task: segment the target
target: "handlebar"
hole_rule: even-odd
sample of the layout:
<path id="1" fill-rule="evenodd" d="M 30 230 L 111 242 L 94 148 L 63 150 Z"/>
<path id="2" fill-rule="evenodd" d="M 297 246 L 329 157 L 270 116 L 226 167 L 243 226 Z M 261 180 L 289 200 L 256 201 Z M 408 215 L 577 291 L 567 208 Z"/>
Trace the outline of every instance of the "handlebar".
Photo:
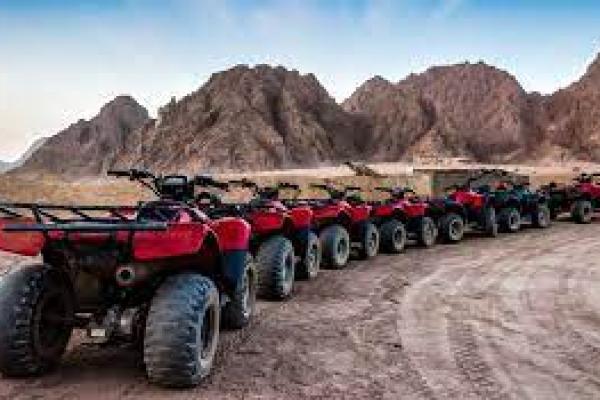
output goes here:
<path id="1" fill-rule="evenodd" d="M 296 190 L 296 191 L 300 190 L 300 186 L 299 185 L 286 182 L 279 182 L 277 186 L 280 189 L 285 189 Z"/>
<path id="2" fill-rule="evenodd" d="M 107 171 L 107 175 L 117 177 L 127 177 L 132 180 L 147 179 L 154 179 L 157 177 L 150 172 L 146 170 L 136 169 L 133 168 L 128 170 L 111 170 Z"/>
<path id="3" fill-rule="evenodd" d="M 317 184 L 311 183 L 310 186 L 312 188 L 324 190 L 326 191 L 331 189 L 331 186 L 330 186 L 326 184 Z"/>
<path id="4" fill-rule="evenodd" d="M 251 181 L 246 178 L 244 178 L 240 180 L 232 180 L 228 181 L 228 184 L 233 185 L 239 186 L 245 188 L 257 190 L 258 186 L 256 183 Z"/>
<path id="5" fill-rule="evenodd" d="M 194 179 L 194 184 L 201 187 L 212 187 L 223 190 L 228 191 L 229 189 L 229 184 L 226 182 L 221 182 L 216 180 L 212 177 L 210 176 L 202 175 L 200 176 L 196 176 Z"/>
<path id="6" fill-rule="evenodd" d="M 110 170 L 106 172 L 108 176 L 121 177 L 129 177 L 130 175 L 130 171 L 120 170 Z"/>

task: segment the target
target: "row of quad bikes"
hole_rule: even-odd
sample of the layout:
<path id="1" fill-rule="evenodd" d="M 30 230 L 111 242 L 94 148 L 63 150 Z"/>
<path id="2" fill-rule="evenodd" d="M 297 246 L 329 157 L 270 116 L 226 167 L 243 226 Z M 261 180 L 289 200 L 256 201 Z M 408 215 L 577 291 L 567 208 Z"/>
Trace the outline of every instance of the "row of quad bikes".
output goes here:
<path id="1" fill-rule="evenodd" d="M 281 183 L 273 187 L 261 187 L 247 180 L 220 182 L 209 176 L 156 176 L 144 170 L 110 171 L 109 175 L 135 180 L 154 192 L 158 199 L 133 206 L 77 206 L 0 203 L 0 250 L 38 258 L 39 262 L 16 266 L 0 278 L 0 372 L 9 378 L 42 374 L 58 364 L 74 329 L 85 329 L 90 341 L 107 344 L 129 342 L 140 349 L 149 381 L 169 387 L 188 387 L 200 383 L 211 371 L 221 329 L 240 329 L 248 325 L 255 311 L 256 296 L 281 301 L 291 296 L 296 279 L 315 279 L 321 266 L 337 269 L 345 268 L 350 258 L 368 259 L 380 252 L 401 253 L 410 239 L 425 248 L 438 242 L 459 243 L 466 231 L 476 230 L 493 237 L 500 231 L 517 232 L 525 219 L 538 228 L 547 228 L 553 215 L 570 206 L 577 221 L 589 221 L 579 214 L 597 205 L 584 194 L 576 197 L 572 191 L 560 192 L 557 186 L 547 188 L 548 194 L 530 191 L 526 186 L 507 181 L 493 188 L 473 185 L 481 177 L 497 172 L 485 171 L 452 189 L 449 195 L 440 199 L 419 199 L 408 188 L 376 188 L 386 200 L 365 202 L 358 187 L 335 188 L 329 185 L 312 185 L 327 194 L 326 199 L 280 199 L 281 192 L 289 190 L 299 193 L 297 185 Z M 220 193 L 238 185 L 255 193 L 250 203 L 222 203 Z M 594 185 L 582 179 L 577 185 Z"/>

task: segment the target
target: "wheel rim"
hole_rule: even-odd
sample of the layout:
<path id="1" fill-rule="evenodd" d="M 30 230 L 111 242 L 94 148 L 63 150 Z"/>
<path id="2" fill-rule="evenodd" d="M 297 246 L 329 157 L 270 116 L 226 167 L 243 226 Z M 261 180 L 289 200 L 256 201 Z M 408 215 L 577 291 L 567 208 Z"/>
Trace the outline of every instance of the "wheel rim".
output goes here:
<path id="1" fill-rule="evenodd" d="M 291 290 L 294 276 L 294 256 L 292 251 L 289 251 L 286 255 L 284 261 L 284 267 L 282 272 L 283 274 L 283 280 L 285 283 L 285 289 L 288 294 Z"/>
<path id="2" fill-rule="evenodd" d="M 511 213 L 510 221 L 510 225 L 512 230 L 517 230 L 519 226 L 519 216 L 515 213 Z"/>
<path id="3" fill-rule="evenodd" d="M 243 284 L 243 291 L 242 300 L 243 314 L 244 318 L 248 318 L 251 313 L 251 303 L 250 296 L 251 298 L 250 278 L 247 272 L 244 277 Z"/>
<path id="4" fill-rule="evenodd" d="M 210 363 L 214 352 L 217 332 L 216 329 L 217 313 L 216 306 L 211 304 L 205 311 L 203 316 L 201 328 L 199 332 L 199 338 L 201 346 L 199 353 L 199 358 L 198 360 L 201 366 L 205 366 Z"/>
<path id="5" fill-rule="evenodd" d="M 314 273 L 316 271 L 318 262 L 319 248 L 317 243 L 314 243 L 308 247 L 307 261 L 309 274 L 310 273 Z"/>
<path id="6" fill-rule="evenodd" d="M 393 236 L 394 244 L 395 242 L 396 246 L 402 245 L 402 244 L 404 240 L 404 235 L 402 229 L 399 228 L 394 231 Z"/>
<path id="7" fill-rule="evenodd" d="M 544 210 L 540 210 L 538 214 L 538 218 L 539 224 L 540 226 L 544 226 L 547 224 L 548 218 L 547 214 Z"/>
<path id="8" fill-rule="evenodd" d="M 430 244 L 433 242 L 434 234 L 434 228 L 432 224 L 428 222 L 425 227 L 425 232 L 424 236 L 426 244 Z"/>
<path id="9" fill-rule="evenodd" d="M 59 292 L 51 292 L 43 295 L 37 304 L 33 324 L 33 328 L 34 342 L 38 353 L 44 356 L 51 357 L 62 350 L 69 338 L 72 325 L 71 316 L 63 294 Z"/>
<path id="10" fill-rule="evenodd" d="M 450 234 L 453 239 L 455 239 L 460 235 L 461 231 L 461 225 L 459 221 L 455 219 L 451 222 L 450 227 Z"/>
<path id="11" fill-rule="evenodd" d="M 345 239 L 340 239 L 338 242 L 337 248 L 337 252 L 340 257 L 344 257 L 343 256 L 347 250 L 348 246 Z"/>
<path id="12" fill-rule="evenodd" d="M 368 245 L 370 255 L 371 254 L 373 254 L 377 249 L 377 238 L 378 240 L 377 234 L 376 232 L 372 232 L 369 238 Z"/>

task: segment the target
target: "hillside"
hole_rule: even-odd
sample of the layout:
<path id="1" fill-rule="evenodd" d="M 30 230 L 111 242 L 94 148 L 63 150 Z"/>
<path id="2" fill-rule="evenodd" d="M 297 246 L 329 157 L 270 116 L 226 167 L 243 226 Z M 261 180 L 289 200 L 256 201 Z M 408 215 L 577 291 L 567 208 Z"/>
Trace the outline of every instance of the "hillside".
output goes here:
<path id="1" fill-rule="evenodd" d="M 41 171 L 56 174 L 83 175 L 92 175 L 101 173 L 113 166 L 117 155 L 124 151 L 125 141 L 129 135 L 149 121 L 148 112 L 132 98 L 128 96 L 119 96 L 102 107 L 98 115 L 88 121 L 80 120 L 57 134 L 47 139 L 16 171 L 21 172 L 37 172 Z"/>
<path id="2" fill-rule="evenodd" d="M 159 110 L 157 120 L 150 119 L 146 110 L 130 97 L 121 96 L 104 106 L 98 115 L 89 121 L 81 120 L 46 141 L 24 164 L 18 171 L 42 171 L 60 174 L 83 175 L 98 174 L 115 167 L 141 166 L 158 171 L 210 172 L 267 170 L 317 166 L 350 160 L 381 161 L 409 160 L 415 157 L 465 157 L 484 162 L 571 160 L 600 161 L 600 56 L 582 78 L 568 87 L 548 96 L 525 92 L 513 75 L 482 63 L 433 67 L 420 74 L 413 74 L 395 84 L 377 76 L 364 83 L 341 105 L 337 104 L 313 75 L 262 65 L 254 67 L 238 66 L 215 74 L 196 91 L 178 100 L 174 99 Z"/>
<path id="3" fill-rule="evenodd" d="M 526 157 L 533 138 L 538 136 L 531 117 L 534 112 L 529 96 L 512 76 L 505 72 L 483 64 L 466 64 L 431 68 L 424 73 L 411 76 L 395 85 L 379 78 L 369 81 L 358 89 L 343 105 L 346 110 L 360 114 L 372 123 L 372 140 L 369 147 L 369 158 L 378 161 L 392 161 L 417 155 L 424 156 L 461 156 L 483 161 L 500 161 L 506 159 Z"/>
<path id="4" fill-rule="evenodd" d="M 600 160 L 600 55 L 593 61 L 582 78 L 568 87 L 557 92 L 545 100 L 544 105 L 545 114 L 543 122 L 545 126 L 546 138 L 552 145 L 557 146 L 562 150 L 563 157 L 597 161 Z"/>
<path id="5" fill-rule="evenodd" d="M 20 167 L 46 142 L 47 138 L 41 137 L 34 141 L 29 147 L 16 161 L 12 162 L 8 162 L 0 161 L 0 173 L 6 172 L 16 168 Z"/>
<path id="6" fill-rule="evenodd" d="M 128 150 L 119 156 L 119 164 L 143 164 L 155 170 L 181 170 L 192 171 L 253 170 L 313 166 L 329 162 L 344 160 L 355 155 L 359 124 L 335 102 L 312 74 L 305 75 L 279 67 L 259 66 L 253 68 L 238 66 L 213 75 L 207 83 L 195 92 L 177 101 L 173 101 L 160 109 L 158 120 L 154 126 L 149 126 L 129 138 Z"/>

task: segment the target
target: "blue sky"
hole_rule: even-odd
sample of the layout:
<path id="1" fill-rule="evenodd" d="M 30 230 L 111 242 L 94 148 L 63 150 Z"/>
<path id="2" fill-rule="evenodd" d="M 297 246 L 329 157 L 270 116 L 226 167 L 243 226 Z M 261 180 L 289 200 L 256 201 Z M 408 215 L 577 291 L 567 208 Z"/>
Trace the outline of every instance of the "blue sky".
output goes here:
<path id="1" fill-rule="evenodd" d="M 313 72 L 335 98 L 342 101 L 363 81 L 376 74 L 397 82 L 411 72 L 421 72 L 431 65 L 483 60 L 511 72 L 527 90 L 549 93 L 577 79 L 600 50 L 600 1 L 594 0 L 329 0 L 0 0 L 0 159 L 15 159 L 36 137 L 54 133 L 79 119 L 92 117 L 104 103 L 119 94 L 131 94 L 153 113 L 172 96 L 180 97 L 199 87 L 212 73 L 240 63 L 253 64 L 259 63 L 280 64 L 305 72 Z"/>

